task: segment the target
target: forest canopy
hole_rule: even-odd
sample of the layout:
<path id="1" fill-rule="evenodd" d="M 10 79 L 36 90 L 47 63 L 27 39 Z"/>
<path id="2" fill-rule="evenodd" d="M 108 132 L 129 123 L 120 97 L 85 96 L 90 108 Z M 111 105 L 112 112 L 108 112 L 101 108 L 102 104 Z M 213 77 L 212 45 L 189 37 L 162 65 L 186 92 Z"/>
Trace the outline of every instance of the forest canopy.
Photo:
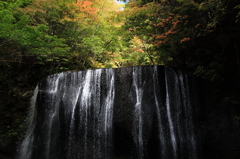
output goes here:
<path id="1" fill-rule="evenodd" d="M 230 79 L 236 82 L 239 80 L 239 70 L 240 62 L 239 58 L 240 42 L 240 2 L 237 0 L 135 0 L 125 1 L 126 5 L 121 5 L 112 0 L 4 0 L 0 0 L 0 64 L 3 70 L 7 74 L 12 71 L 16 70 L 21 70 L 26 67 L 30 70 L 25 74 L 26 78 L 32 74 L 40 71 L 36 67 L 41 69 L 41 77 L 53 73 L 70 70 L 83 70 L 91 68 L 107 68 L 140 65 L 166 65 L 186 68 L 191 71 L 193 75 L 206 79 L 217 84 Z M 1 80 L 9 79 L 9 76 L 3 76 Z"/>

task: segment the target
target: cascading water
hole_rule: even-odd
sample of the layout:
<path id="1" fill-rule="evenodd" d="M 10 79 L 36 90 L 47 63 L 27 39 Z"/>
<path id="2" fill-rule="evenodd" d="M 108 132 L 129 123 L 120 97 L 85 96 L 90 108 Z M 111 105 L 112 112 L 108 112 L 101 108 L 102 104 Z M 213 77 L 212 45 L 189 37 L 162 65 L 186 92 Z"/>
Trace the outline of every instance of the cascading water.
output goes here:
<path id="1" fill-rule="evenodd" d="M 37 90 L 33 100 L 33 105 L 32 105 L 35 115 L 31 116 L 31 121 L 32 119 L 30 130 L 22 144 L 20 152 L 20 158 L 25 159 L 36 158 L 43 159 L 76 158 L 103 158 L 108 159 L 111 155 L 111 146 L 112 122 L 112 110 L 114 95 L 114 72 L 110 69 L 106 70 L 100 69 L 95 71 L 91 70 L 84 72 L 77 72 L 69 74 L 63 73 L 50 76 L 39 85 L 39 90 Z M 101 80 L 106 81 L 105 88 L 106 92 L 101 91 Z M 105 94 L 105 97 L 101 97 L 101 94 Z M 106 76 L 101 77 L 102 74 L 106 74 Z"/>
<path id="2" fill-rule="evenodd" d="M 170 140 L 172 145 L 173 153 L 173 157 L 176 158 L 177 158 L 176 149 L 177 149 L 176 146 L 176 138 L 174 130 L 175 127 L 173 125 L 173 121 L 170 108 L 171 107 L 170 103 L 169 92 L 170 91 L 168 85 L 167 73 L 166 75 L 165 73 L 166 89 L 166 104 L 167 116 L 170 133 L 171 140 L 170 138 Z M 180 100 L 175 100 L 174 104 L 175 103 L 178 103 L 179 101 Z"/>
<path id="3" fill-rule="evenodd" d="M 119 158 L 124 159 L 200 159 L 197 134 L 195 122 L 197 118 L 194 112 L 194 108 L 197 104 L 191 81 L 183 71 L 161 66 L 137 66 L 135 67 L 112 69 L 99 69 L 68 73 L 66 72 L 58 74 L 52 75 L 41 81 L 35 90 L 32 100 L 32 105 L 29 117 L 29 127 L 19 149 L 18 159 L 115 159 Z"/>
<path id="4" fill-rule="evenodd" d="M 142 84 L 143 86 L 141 79 L 142 74 L 141 73 L 141 69 L 137 67 L 136 67 L 134 68 L 133 69 L 133 85 L 135 89 L 136 97 L 136 101 L 134 113 L 134 119 L 133 123 L 134 127 L 134 134 L 133 134 L 136 145 L 137 146 L 138 156 L 139 159 L 143 159 L 144 158 L 143 143 L 142 128 L 143 130 L 142 123 L 143 125 L 142 116 L 142 99 L 143 93 Z"/>

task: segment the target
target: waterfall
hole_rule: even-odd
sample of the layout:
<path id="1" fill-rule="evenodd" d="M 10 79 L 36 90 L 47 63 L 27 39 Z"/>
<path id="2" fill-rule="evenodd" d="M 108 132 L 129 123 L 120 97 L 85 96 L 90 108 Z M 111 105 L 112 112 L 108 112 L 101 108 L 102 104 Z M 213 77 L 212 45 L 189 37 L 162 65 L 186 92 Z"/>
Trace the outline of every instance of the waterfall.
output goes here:
<path id="1" fill-rule="evenodd" d="M 38 92 L 38 86 L 37 86 L 34 91 L 34 94 L 31 100 L 31 105 L 27 124 L 29 125 L 29 126 L 24 139 L 21 144 L 20 149 L 20 153 L 21 151 L 19 158 L 31 158 L 32 154 L 32 150 L 33 140 L 33 131 L 35 127 L 36 122 L 35 117 L 36 119 L 36 110 L 35 108 L 36 104 L 36 100 Z"/>
<path id="2" fill-rule="evenodd" d="M 165 74 L 166 86 L 166 102 L 167 116 L 169 128 L 170 132 L 171 140 L 170 140 L 172 145 L 173 153 L 174 158 L 177 158 L 176 149 L 177 149 L 176 146 L 176 137 L 174 131 L 173 121 L 170 108 L 172 106 L 170 105 L 172 102 L 170 104 L 169 92 L 170 90 L 169 89 L 167 75 L 166 70 Z M 176 103 L 180 101 L 178 100 L 177 100 L 173 103 L 177 102 Z"/>
<path id="3" fill-rule="evenodd" d="M 192 108 L 194 108 L 194 102 L 198 102 L 192 100 L 190 92 L 191 90 L 189 85 L 192 84 L 187 80 L 189 79 L 187 75 L 184 71 L 180 70 L 173 71 L 173 69 L 166 67 L 165 70 L 166 95 L 166 102 L 167 116 L 169 125 L 171 140 L 172 147 L 174 159 L 180 158 L 197 159 L 198 157 L 197 150 L 197 146 L 198 146 L 196 142 L 195 131 Z"/>
<path id="4" fill-rule="evenodd" d="M 154 91 L 154 95 L 156 110 L 158 126 L 159 141 L 160 145 L 160 154 L 158 155 L 165 157 L 163 158 L 168 158 L 167 153 L 166 136 L 164 130 L 166 128 L 162 127 L 164 126 L 162 119 L 162 116 L 164 116 L 164 114 L 160 112 L 165 112 L 159 108 L 161 104 L 158 97 L 159 95 L 157 94 L 160 89 L 158 75 L 158 67 L 156 66 L 154 66 L 153 73 L 153 79 Z"/>
<path id="5" fill-rule="evenodd" d="M 199 159 L 199 141 L 197 131 L 196 121 L 198 117 L 194 114 L 197 100 L 192 86 L 194 82 L 183 70 L 160 66 L 137 66 L 133 67 L 113 69 L 99 69 L 67 73 L 67 72 L 51 75 L 39 82 L 35 90 L 31 103 L 31 108 L 29 113 L 28 122 L 29 127 L 19 147 L 17 159 L 115 159 L 119 158 L 126 159 L 187 159 Z"/>
<path id="6" fill-rule="evenodd" d="M 141 80 L 142 72 L 141 74 L 141 69 L 137 67 L 133 68 L 133 85 L 135 89 L 136 96 L 136 100 L 134 114 L 134 118 L 133 125 L 135 126 L 134 129 L 134 134 L 136 146 L 137 146 L 138 156 L 139 159 L 143 159 L 144 158 L 143 145 L 143 139 L 142 128 L 143 130 L 142 123 L 143 125 L 142 116 L 142 101 L 143 91 L 142 86 L 143 84 Z"/>

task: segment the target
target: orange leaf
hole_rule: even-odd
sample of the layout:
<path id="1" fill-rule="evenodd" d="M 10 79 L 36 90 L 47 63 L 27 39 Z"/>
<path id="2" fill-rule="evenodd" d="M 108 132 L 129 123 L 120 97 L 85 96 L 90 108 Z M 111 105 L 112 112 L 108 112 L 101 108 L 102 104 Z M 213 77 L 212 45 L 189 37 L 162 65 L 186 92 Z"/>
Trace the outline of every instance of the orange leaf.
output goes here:
<path id="1" fill-rule="evenodd" d="M 85 1 L 83 2 L 84 4 L 82 5 L 88 6 L 93 4 L 93 3 L 89 1 Z"/>
<path id="2" fill-rule="evenodd" d="M 181 41 L 180 39 L 180 43 L 190 40 L 190 38 L 183 38 Z"/>
<path id="3" fill-rule="evenodd" d="M 158 39 L 163 38 L 167 37 L 163 35 L 159 35 L 155 37 Z"/>

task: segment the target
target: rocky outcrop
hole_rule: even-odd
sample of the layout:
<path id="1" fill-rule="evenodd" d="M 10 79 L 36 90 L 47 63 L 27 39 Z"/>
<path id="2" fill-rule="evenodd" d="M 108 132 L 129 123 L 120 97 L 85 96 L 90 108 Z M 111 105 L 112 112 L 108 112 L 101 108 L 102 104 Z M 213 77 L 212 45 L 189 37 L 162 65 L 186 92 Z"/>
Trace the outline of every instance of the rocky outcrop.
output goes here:
<path id="1" fill-rule="evenodd" d="M 56 152 L 64 152 L 63 154 L 55 153 L 61 159 L 71 158 L 71 154 L 78 150 L 78 155 L 99 155 L 101 159 L 114 158 L 145 158 L 156 159 L 163 155 L 166 158 L 174 158 L 174 153 L 181 158 L 193 158 L 190 152 L 196 152 L 198 159 L 240 159 L 240 106 L 225 103 L 213 90 L 211 84 L 202 82 L 202 80 L 189 78 L 184 72 L 178 69 L 172 69 L 161 66 L 139 66 L 135 67 L 112 69 L 91 70 L 80 72 L 70 72 L 52 75 L 42 80 L 39 85 L 38 102 L 37 106 L 38 114 L 38 120 L 48 122 L 44 117 L 50 117 L 43 113 L 45 111 L 51 114 L 55 110 L 50 107 L 51 98 L 44 97 L 51 90 L 53 95 L 55 87 L 59 93 L 52 96 L 58 101 L 59 109 L 58 122 L 53 120 L 52 128 L 57 130 L 51 132 L 53 139 L 57 141 L 55 148 L 50 150 Z M 8 133 L 15 133 L 18 125 L 23 123 L 16 124 L 16 120 L 25 117 L 27 113 L 31 92 L 22 90 L 15 89 L 16 98 L 13 103 L 1 110 L 1 125 Z M 84 101 L 78 101 L 74 114 L 72 105 L 68 109 L 63 107 L 74 101 L 71 91 L 77 91 L 78 86 L 85 81 L 85 83 L 80 89 L 94 88 L 95 92 L 100 94 L 90 97 L 88 101 L 96 100 L 100 102 L 99 109 L 92 109 L 92 105 L 88 109 L 80 109 Z M 2 136 L 0 147 L 0 159 L 9 159 L 18 158 L 19 154 L 15 154 L 20 137 L 19 133 L 8 137 Z M 190 135 L 194 132 L 194 138 L 196 142 L 196 151 L 187 146 L 192 144 L 183 141 L 180 134 L 186 139 L 186 135 Z M 89 138 L 91 134 L 93 139 L 85 145 L 81 145 L 77 142 L 71 143 L 71 151 L 68 151 L 69 141 L 87 140 L 83 137 Z M 77 123 L 87 124 L 89 128 L 82 131 L 80 136 L 74 137 L 77 130 L 75 128 L 81 125 Z M 96 145 L 94 150 L 84 154 L 84 151 L 79 151 L 79 146 L 88 147 L 86 146 Z M 193 113 L 190 117 L 183 109 L 184 102 L 192 105 L 191 110 L 184 109 Z M 41 121 L 42 127 L 35 129 L 35 132 L 45 131 L 47 127 Z M 114 106 L 110 108 L 106 101 L 107 97 L 113 99 Z M 46 147 L 45 142 L 41 142 L 34 144 L 35 148 Z M 114 88 L 109 93 L 112 76 L 107 76 L 109 73 L 114 75 L 113 82 Z M 189 91 L 178 98 L 176 92 L 184 93 L 184 89 Z M 88 72 L 90 72 L 89 77 L 92 76 L 88 82 L 84 79 Z M 103 131 L 109 123 L 111 123 L 107 133 Z M 63 123 L 67 124 L 58 130 L 58 125 Z M 49 90 L 49 84 L 48 80 L 52 80 L 52 86 Z M 97 112 L 91 117 L 84 112 L 90 113 Z M 41 152 L 32 152 L 37 156 L 41 156 Z M 182 124 L 192 118 L 192 123 Z M 44 138 L 45 136 L 34 135 L 34 137 Z M 170 129 L 170 123 L 177 128 Z M 112 118 L 112 121 L 106 120 L 105 117 Z M 111 143 L 110 147 L 102 146 Z M 167 100 L 169 102 L 170 110 L 167 106 Z M 94 73 L 99 76 L 93 78 Z M 105 140 L 110 136 L 112 140 Z M 171 118 L 166 115 L 170 112 Z M 86 116 L 89 121 L 83 120 Z M 58 77 L 60 83 L 56 84 Z M 184 132 L 185 129 L 193 131 Z M 172 141 L 175 137 L 176 144 Z M 135 137 L 141 135 L 140 139 Z M 138 73 L 138 77 L 133 75 Z M 85 98 L 90 95 L 85 94 Z M 192 100 L 187 100 L 186 96 Z M 80 113 L 84 116 L 76 115 Z M 103 153 L 108 155 L 103 157 Z M 161 133 L 165 130 L 166 134 Z M 61 96 L 65 93 L 65 97 Z M 74 122 L 70 121 L 74 118 Z M 70 129 L 71 123 L 73 127 Z M 88 133 L 84 133 L 87 129 Z M 62 147 L 58 145 L 66 145 Z M 67 117 L 66 114 L 71 115 Z M 69 135 L 73 137 L 72 140 Z"/>
<path id="2" fill-rule="evenodd" d="M 194 84 L 184 71 L 161 66 L 137 66 L 127 68 L 90 70 L 79 72 L 63 73 L 52 75 L 41 81 L 38 85 L 32 107 L 32 114 L 30 120 L 30 126 L 26 137 L 23 141 L 19 155 L 21 159 L 30 159 L 33 155 L 35 159 L 54 158 L 79 158 L 108 159 L 121 157 L 126 158 L 136 158 L 140 159 L 151 158 L 189 158 L 196 159 L 200 157 L 198 128 L 195 124 L 198 118 L 195 109 L 199 107 L 197 97 L 194 92 Z"/>

